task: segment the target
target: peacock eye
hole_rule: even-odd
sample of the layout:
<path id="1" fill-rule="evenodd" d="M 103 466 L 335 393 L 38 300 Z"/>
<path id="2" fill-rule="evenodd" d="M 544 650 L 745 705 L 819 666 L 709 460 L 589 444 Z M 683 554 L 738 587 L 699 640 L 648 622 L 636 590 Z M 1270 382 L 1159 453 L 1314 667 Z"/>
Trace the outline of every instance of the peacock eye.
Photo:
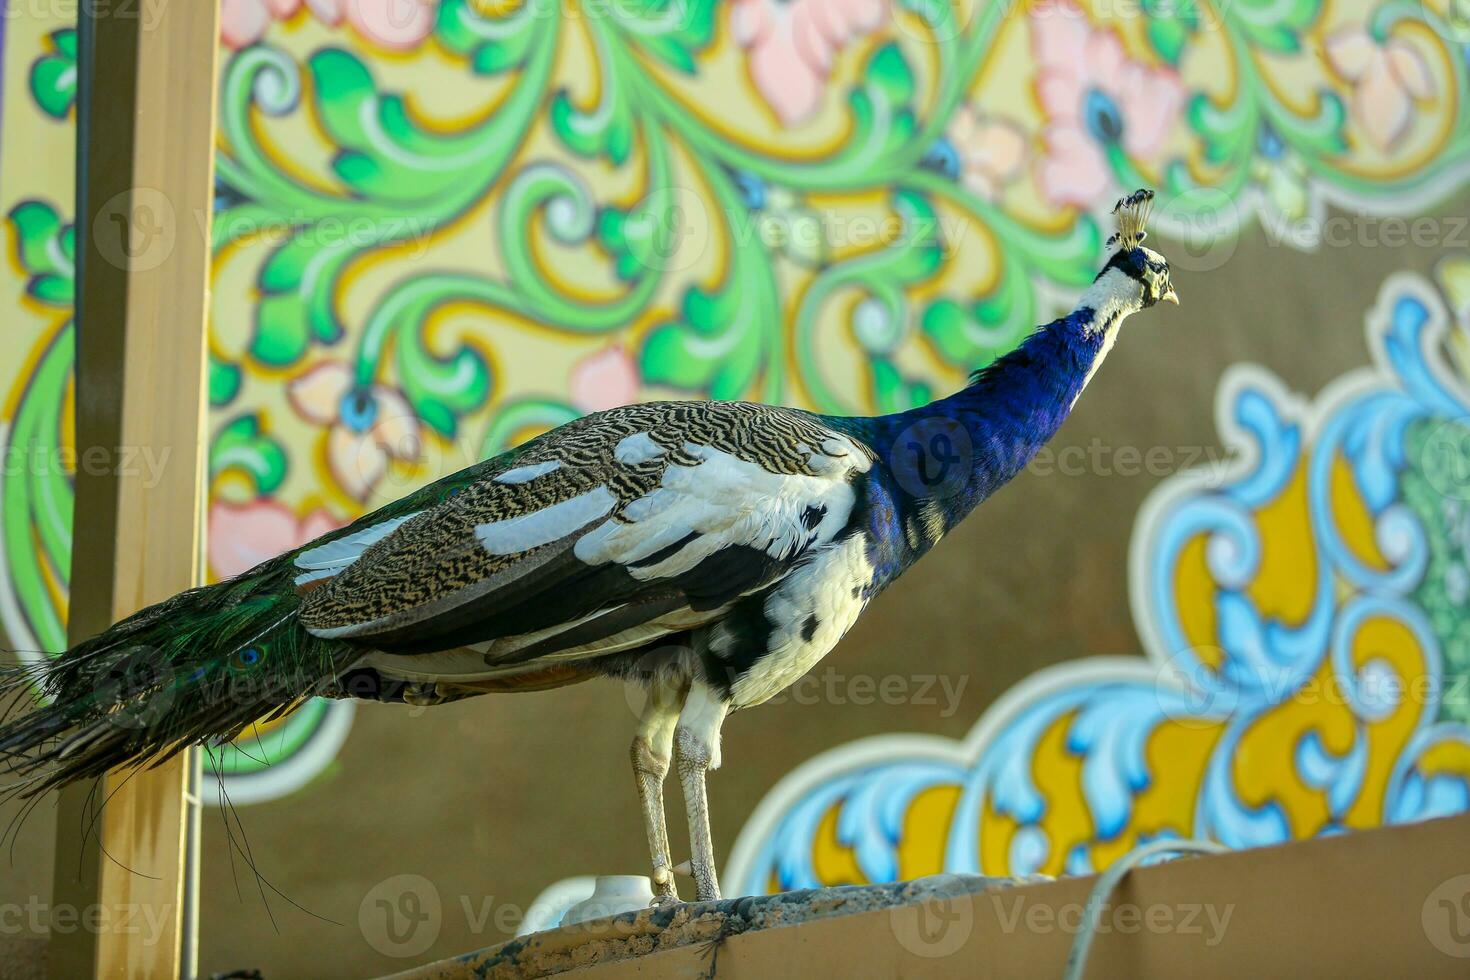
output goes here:
<path id="1" fill-rule="evenodd" d="M 1117 104 L 1111 96 L 1097 88 L 1093 88 L 1085 95 L 1083 107 L 1083 117 L 1090 134 L 1101 143 L 1116 143 L 1121 139 L 1123 131 L 1123 118 Z"/>
<path id="2" fill-rule="evenodd" d="M 958 151 L 948 139 L 940 138 L 926 153 L 920 163 L 921 167 L 937 172 L 949 179 L 954 180 L 959 178 L 962 169 Z"/>
<path id="3" fill-rule="evenodd" d="M 346 427 L 355 432 L 366 432 L 372 425 L 378 413 L 378 404 L 372 393 L 364 388 L 358 387 L 350 390 L 343 396 L 339 408 L 339 418 Z"/>

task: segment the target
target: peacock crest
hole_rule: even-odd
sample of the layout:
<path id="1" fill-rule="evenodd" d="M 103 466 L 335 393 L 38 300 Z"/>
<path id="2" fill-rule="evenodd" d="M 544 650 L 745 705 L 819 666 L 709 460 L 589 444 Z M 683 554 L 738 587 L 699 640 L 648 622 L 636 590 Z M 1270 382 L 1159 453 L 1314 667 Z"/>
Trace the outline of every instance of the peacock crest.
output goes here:
<path id="1" fill-rule="evenodd" d="M 1116 248 L 1131 249 L 1142 245 L 1147 236 L 1146 225 L 1152 209 L 1154 192 L 1147 189 L 1139 189 L 1132 194 L 1119 200 L 1113 209 L 1117 230 L 1107 241 L 1107 249 Z"/>

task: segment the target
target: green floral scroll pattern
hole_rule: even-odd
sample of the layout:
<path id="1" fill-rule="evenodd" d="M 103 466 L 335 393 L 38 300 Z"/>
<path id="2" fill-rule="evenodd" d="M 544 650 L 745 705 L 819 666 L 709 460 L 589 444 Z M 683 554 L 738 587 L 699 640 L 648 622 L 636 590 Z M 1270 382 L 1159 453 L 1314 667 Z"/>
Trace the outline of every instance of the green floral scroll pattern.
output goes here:
<path id="1" fill-rule="evenodd" d="M 1458 44 L 1448 43 L 1453 90 L 1461 95 L 1448 144 L 1421 167 L 1397 180 L 1370 180 L 1341 165 L 1348 148 L 1348 111 L 1338 93 L 1321 90 L 1310 115 L 1288 106 L 1267 74 L 1262 56 L 1301 54 L 1305 35 L 1322 17 L 1323 0 L 1291 0 L 1285 3 L 1251 0 L 1210 8 L 1228 43 L 1240 86 L 1232 103 L 1224 106 L 1203 93 L 1194 94 L 1188 106 L 1188 122 L 1202 142 L 1204 159 L 1219 170 L 1207 186 L 1200 184 L 1183 161 L 1173 161 L 1166 170 L 1166 191 L 1181 204 L 1170 217 L 1182 223 L 1191 220 L 1191 210 L 1207 211 L 1212 218 L 1222 199 L 1234 199 L 1253 183 L 1271 193 L 1271 175 L 1262 173 L 1261 162 L 1269 169 L 1297 168 L 1317 179 L 1321 189 L 1341 198 L 1363 201 L 1385 200 L 1438 183 L 1463 172 L 1470 149 L 1470 115 L 1462 99 L 1467 91 L 1467 64 Z M 1373 7 L 1365 29 L 1375 43 L 1384 43 L 1396 26 L 1409 21 L 1425 21 L 1440 38 L 1453 38 L 1456 32 L 1426 4 L 1392 0 Z M 1198 26 L 1198 14 L 1206 5 L 1192 1 L 1174 8 Z M 1150 38 L 1166 61 L 1175 41 L 1158 41 L 1151 22 Z M 1196 193 L 1206 186 L 1217 194 L 1206 198 Z M 1176 34 L 1172 27 L 1164 32 L 1172 39 Z M 1185 30 L 1180 41 L 1197 32 Z"/>
<path id="2" fill-rule="evenodd" d="M 843 146 L 821 160 L 793 164 L 720 139 L 646 67 L 650 56 L 678 73 L 697 73 L 696 56 L 712 36 L 715 5 L 706 3 L 615 5 L 606 17 L 587 18 L 600 55 L 601 101 L 591 108 L 577 107 L 564 92 L 546 97 L 563 12 L 531 5 L 501 21 L 488 20 L 461 1 L 441 5 L 438 40 L 479 74 L 518 73 L 512 95 L 481 122 L 452 133 L 429 133 L 409 119 L 402 94 L 377 91 L 369 67 L 351 52 L 324 48 L 304 59 L 312 85 L 303 86 L 291 59 L 267 46 L 238 53 L 224 71 L 220 178 L 232 203 L 221 215 L 219 245 L 229 243 L 234 229 L 290 218 L 306 225 L 325 217 L 371 220 L 383 232 L 344 248 L 318 248 L 303 239 L 280 246 L 259 270 L 261 300 L 248 353 L 266 366 L 283 367 L 304 358 L 312 344 L 332 345 L 348 330 L 333 305 L 337 284 L 355 260 L 398 238 L 409 221 L 415 234 L 433 235 L 483 197 L 492 182 L 505 187 L 494 218 L 507 277 L 495 283 L 464 274 L 432 273 L 390 286 L 365 324 L 353 327 L 360 384 L 391 366 L 422 419 L 443 435 L 454 435 L 458 419 L 494 399 L 486 361 L 469 345 L 448 356 L 430 356 L 416 329 L 438 305 L 467 301 L 571 332 L 610 333 L 640 314 L 670 275 L 667 230 L 677 224 L 678 193 L 671 183 L 670 150 L 675 143 L 692 156 L 718 215 L 732 219 L 748 210 L 736 189 L 737 172 L 801 193 L 820 189 L 865 187 L 923 176 L 917 165 L 940 131 L 1000 21 L 994 12 L 967 34 L 956 29 L 944 4 L 922 8 L 937 24 L 942 70 L 936 91 L 923 93 L 898 45 L 882 45 L 868 60 L 864 81 L 848 95 L 852 129 Z M 783 303 L 768 254 L 758 238 L 733 235 L 728 220 L 723 230 L 733 257 L 720 283 L 687 283 L 677 317 L 651 331 L 638 356 L 645 381 L 717 397 L 792 398 L 794 387 L 785 374 Z M 331 167 L 343 193 L 334 196 L 301 186 L 270 160 L 250 129 L 251 111 L 277 116 L 294 111 L 307 90 L 313 117 L 339 148 Z M 1035 275 L 1075 283 L 1094 256 L 1066 247 L 1076 230 L 1058 240 L 1031 231 L 1006 258 L 1002 295 L 974 308 L 979 317 L 1001 316 L 1006 336 L 989 338 L 992 357 L 1029 329 L 1030 302 L 1015 300 L 1016 283 Z M 627 289 L 623 295 L 598 307 L 566 294 L 531 262 L 524 235 L 536 212 L 547 215 L 551 233 L 568 244 L 594 239 Z M 542 114 L 572 157 L 623 164 L 637 146 L 649 192 L 632 208 L 598 204 L 570 169 L 549 161 L 510 162 L 511 152 Z M 901 259 L 864 259 L 830 272 L 830 284 L 861 283 L 889 313 L 904 314 L 896 295 L 920 271 Z M 892 367 L 877 356 L 870 384 L 884 403 L 912 404 L 928 387 L 896 385 Z M 818 406 L 837 411 L 850 405 L 808 375 Z M 1077 224 L 1083 240 L 1097 239 L 1094 222 L 1087 216 Z M 917 192 L 894 197 L 895 210 L 910 209 Z M 918 254 L 904 241 L 896 252 Z M 917 103 L 936 103 L 926 115 Z"/>
<path id="3" fill-rule="evenodd" d="M 64 455 L 63 407 L 74 365 L 74 331 L 71 318 L 74 275 L 74 232 L 49 203 L 30 199 L 11 209 L 9 223 L 17 257 L 27 277 L 26 291 L 54 324 L 42 341 L 34 369 L 18 394 L 14 414 L 4 440 L 4 465 L 0 472 L 0 490 L 4 575 L 9 580 L 4 599 L 13 640 L 29 652 L 65 650 L 64 608 L 60 607 L 52 584 L 64 587 L 70 572 L 72 486 Z"/>
<path id="4" fill-rule="evenodd" d="M 323 129 L 339 148 L 331 164 L 342 191 L 334 195 L 303 186 L 276 168 L 256 142 L 249 116 L 254 105 L 270 116 L 295 110 L 304 88 L 295 63 L 277 50 L 258 46 L 241 51 L 228 63 L 222 83 L 220 126 L 228 147 L 218 157 L 218 179 L 234 203 L 216 215 L 217 247 L 260 228 L 287 226 L 304 229 L 325 218 L 348 222 L 355 233 L 321 245 L 315 236 L 295 235 L 277 248 L 259 271 L 260 298 L 249 353 L 265 366 L 286 367 L 301 359 L 312 343 L 333 344 L 345 331 L 334 302 L 338 282 L 354 260 L 376 249 L 432 232 L 455 219 L 478 200 L 522 140 L 555 51 L 555 20 L 530 24 L 531 31 L 545 36 L 526 53 L 526 72 L 538 82 L 518 89 L 501 109 L 476 128 L 450 135 L 431 134 L 411 119 L 401 96 L 379 94 L 363 61 L 348 51 L 328 47 L 314 53 L 308 61 L 312 107 Z M 369 354 L 358 358 L 360 381 L 371 380 L 386 332 L 396 334 L 405 390 L 423 419 L 448 437 L 466 406 L 482 404 L 488 388 L 488 365 L 469 347 L 446 359 L 432 354 L 412 331 L 393 331 L 398 303 L 420 313 L 454 296 L 443 292 L 427 298 L 415 287 L 413 297 L 392 297 L 378 317 L 384 324 L 361 335 L 374 343 Z"/>
<path id="5" fill-rule="evenodd" d="M 934 394 L 934 378 L 900 367 L 900 352 L 917 344 L 954 373 L 974 369 L 1007 350 L 1049 313 L 1050 297 L 1083 288 L 1096 268 L 1104 239 L 1095 215 L 1078 210 L 1064 223 L 1039 226 L 932 165 L 932 156 L 1006 24 L 1006 5 L 982 4 L 962 21 L 948 3 L 904 0 L 893 8 L 906 26 L 876 38 L 844 98 L 845 134 L 819 158 L 799 160 L 717 131 L 677 82 L 697 78 L 728 10 L 708 0 L 656 0 L 607 6 L 577 23 L 592 39 L 598 82 L 595 104 L 584 105 L 559 86 L 555 68 L 571 28 L 564 5 L 534 0 L 497 19 L 465 0 L 443 0 L 434 39 L 468 74 L 511 83 L 494 110 L 448 130 L 428 127 L 412 115 L 406 93 L 381 89 L 371 59 L 347 49 L 321 48 L 297 61 L 268 43 L 238 51 L 223 71 L 220 177 L 227 201 L 216 235 L 222 247 L 254 224 L 287 221 L 304 230 L 327 218 L 357 221 L 366 233 L 327 247 L 306 234 L 276 247 L 259 269 L 260 299 L 245 356 L 270 369 L 292 368 L 316 346 L 350 345 L 360 386 L 390 372 L 424 423 L 444 437 L 457 437 L 466 417 L 488 426 L 503 408 L 492 371 L 488 347 L 495 323 L 510 317 L 580 336 L 611 334 L 644 317 L 671 285 L 679 296 L 673 314 L 641 335 L 636 359 L 644 383 L 704 396 L 802 402 L 828 412 L 902 409 Z M 1101 155 L 1119 187 L 1162 183 L 1161 220 L 1165 229 L 1189 230 L 1255 186 L 1292 211 L 1321 192 L 1384 202 L 1464 170 L 1470 147 L 1465 106 L 1457 104 L 1450 141 L 1431 160 L 1398 180 L 1369 181 L 1345 166 L 1350 120 L 1343 96 L 1325 86 L 1303 108 L 1282 101 L 1268 59 L 1306 56 L 1325 29 L 1322 0 L 1144 3 L 1146 42 L 1162 66 L 1183 65 L 1197 45 L 1224 43 L 1235 82 L 1229 104 L 1199 90 L 1187 98 L 1182 123 L 1192 156 L 1133 160 L 1114 136 Z M 420 271 L 387 283 L 364 319 L 347 323 L 337 305 L 343 278 L 365 258 L 412 235 L 432 240 L 487 200 L 503 273 L 493 277 L 452 269 Z M 783 251 L 740 230 L 783 207 L 809 215 L 811 194 L 883 189 L 905 232 L 882 248 L 834 261 L 821 250 Z M 266 151 L 251 123 L 306 111 L 331 143 L 333 192 L 303 185 Z M 561 243 L 595 249 L 624 291 L 598 304 L 570 294 L 536 265 L 528 237 L 538 224 Z M 729 257 L 716 278 L 694 277 L 669 260 L 679 249 L 679 181 L 693 177 Z M 990 286 L 971 295 L 933 288 L 960 250 L 941 233 L 945 213 L 963 216 L 991 267 Z M 862 379 L 826 377 L 819 354 L 839 300 L 853 311 L 844 328 L 863 353 Z M 486 325 L 451 350 L 430 347 L 423 328 L 438 308 L 466 302 L 480 308 Z M 646 193 L 634 205 L 603 200 L 579 173 L 585 167 L 639 168 Z M 1418 5 L 1394 0 L 1374 7 L 1367 29 L 1381 43 L 1411 14 L 1437 21 Z M 789 294 L 776 269 L 784 260 L 808 265 L 816 276 L 798 295 Z M 533 132 L 552 131 L 566 160 L 520 153 Z M 1217 230 L 1230 235 L 1249 213 L 1231 203 Z M 913 59 L 915 31 L 929 56 L 921 72 Z M 1453 85 L 1466 89 L 1464 60 L 1455 56 Z M 753 184 L 769 192 L 756 204 L 745 191 Z"/>
<path id="6" fill-rule="evenodd" d="M 23 379 L 11 424 L 0 433 L 0 614 L 13 645 L 28 658 L 67 649 L 64 597 L 70 576 L 74 490 L 65 450 L 68 443 L 63 414 L 75 368 L 75 330 L 73 320 L 75 269 L 75 231 L 48 202 L 27 199 L 12 209 L 8 219 L 16 256 L 26 276 L 26 293 L 55 324 L 39 344 L 34 369 Z M 351 719 L 351 705 L 316 699 L 262 731 L 253 730 L 233 742 L 211 747 L 210 767 L 224 777 L 223 794 L 240 803 L 274 798 L 298 787 L 315 776 L 339 748 Z M 208 464 L 211 481 L 228 470 L 244 474 L 260 495 L 279 490 L 289 463 L 285 449 L 263 430 L 258 414 L 246 413 L 223 425 L 211 441 Z M 216 402 L 220 381 L 217 367 L 212 364 L 211 395 Z"/>
<path id="7" fill-rule="evenodd" d="M 259 414 L 253 413 L 236 417 L 219 429 L 211 441 L 208 460 L 208 473 L 211 483 L 228 470 L 244 474 L 259 495 L 270 495 L 278 490 L 285 478 L 288 465 L 287 453 L 278 440 L 264 432 Z"/>
<path id="8" fill-rule="evenodd" d="M 686 287 L 680 318 L 651 333 L 640 361 L 646 380 L 720 398 L 755 397 L 770 401 L 802 400 L 829 413 L 860 410 L 852 397 L 844 397 L 820 374 L 814 332 L 826 301 L 849 288 L 869 293 L 858 307 L 867 322 L 852 325 L 868 356 L 867 400 L 880 410 L 906 408 L 929 397 L 928 385 L 903 379 L 884 342 L 908 315 L 903 289 L 936 273 L 945 246 L 936 236 L 931 204 L 918 193 L 905 193 L 904 182 L 924 176 L 919 166 L 928 145 L 936 139 L 999 22 L 993 9 L 961 43 L 947 6 L 928 5 L 926 11 L 944 29 L 937 33 L 941 66 L 939 88 L 929 95 L 938 107 L 924 122 L 916 105 L 921 93 L 910 65 L 897 43 L 882 44 L 867 60 L 862 83 L 848 94 L 852 133 L 826 160 L 793 165 L 717 138 L 673 96 L 625 58 L 611 59 L 626 75 L 624 83 L 655 127 L 681 137 L 706 164 L 700 174 L 712 188 L 716 212 L 731 216 L 743 210 L 728 173 L 742 171 L 775 188 L 790 188 L 797 192 L 893 186 L 892 208 L 903 220 L 905 232 L 886 254 L 859 255 L 823 269 L 796 312 L 792 333 L 800 375 L 794 384 L 784 377 L 783 305 L 763 242 L 748 235 L 734 238 L 730 273 L 720 288 Z M 1054 277 L 1057 269 L 1025 263 L 1036 254 L 1018 249 L 1004 260 L 1004 282 L 1027 276 Z M 991 354 L 1004 352 L 1035 324 L 1016 317 L 1006 322 L 1008 336 Z"/>
<path id="9" fill-rule="evenodd" d="M 1414 422 L 1405 436 L 1407 470 L 1402 478 L 1403 499 L 1426 530 L 1429 558 L 1423 579 L 1412 598 L 1426 613 L 1439 640 L 1446 682 L 1452 686 L 1441 701 L 1441 718 L 1470 724 L 1470 699 L 1460 693 L 1470 674 L 1470 618 L 1464 614 L 1470 599 L 1470 493 L 1445 491 L 1470 489 L 1470 456 L 1450 457 L 1444 449 L 1470 447 L 1470 425 L 1462 420 L 1448 423 Z"/>
<path id="10" fill-rule="evenodd" d="M 48 39 L 50 50 L 33 63 L 29 78 L 31 94 L 38 107 L 47 115 L 56 120 L 66 120 L 75 104 L 77 91 L 77 33 L 75 29 L 66 28 L 53 32 Z"/>

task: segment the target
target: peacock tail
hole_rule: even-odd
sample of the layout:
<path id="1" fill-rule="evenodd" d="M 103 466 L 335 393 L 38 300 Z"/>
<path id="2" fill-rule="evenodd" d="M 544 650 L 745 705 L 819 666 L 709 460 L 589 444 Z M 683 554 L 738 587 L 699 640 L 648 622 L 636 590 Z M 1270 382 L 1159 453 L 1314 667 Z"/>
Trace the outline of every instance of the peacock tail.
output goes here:
<path id="1" fill-rule="evenodd" d="M 189 590 L 140 611 L 53 659 L 6 669 L 0 675 L 0 763 L 21 778 L 9 790 L 24 798 L 116 768 L 158 764 L 193 743 L 230 740 L 255 721 L 287 714 L 362 655 L 344 643 L 314 637 L 296 623 L 301 596 L 292 583 L 292 567 L 287 555 L 220 584 Z M 36 692 L 43 704 L 21 715 Z"/>

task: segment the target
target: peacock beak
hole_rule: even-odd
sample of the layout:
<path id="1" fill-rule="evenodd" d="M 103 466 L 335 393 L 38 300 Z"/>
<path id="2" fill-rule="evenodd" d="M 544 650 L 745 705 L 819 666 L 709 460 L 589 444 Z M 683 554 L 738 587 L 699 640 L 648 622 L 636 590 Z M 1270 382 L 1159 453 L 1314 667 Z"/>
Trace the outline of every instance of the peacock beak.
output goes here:
<path id="1" fill-rule="evenodd" d="M 1175 305 L 1179 305 L 1179 298 L 1174 288 L 1171 285 L 1168 290 L 1159 298 L 1163 301 L 1171 303 Z"/>

